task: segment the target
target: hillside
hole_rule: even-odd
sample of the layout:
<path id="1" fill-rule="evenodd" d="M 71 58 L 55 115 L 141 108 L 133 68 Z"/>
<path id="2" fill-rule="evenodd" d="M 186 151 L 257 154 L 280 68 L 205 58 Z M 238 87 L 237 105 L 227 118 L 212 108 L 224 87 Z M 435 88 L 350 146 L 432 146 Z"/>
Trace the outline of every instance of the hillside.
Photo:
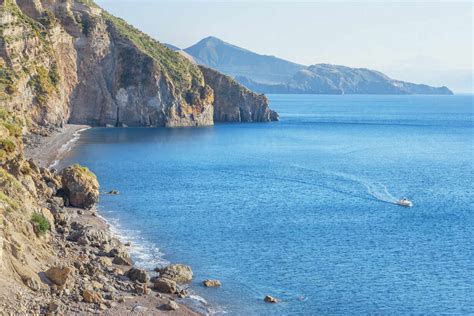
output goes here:
<path id="1" fill-rule="evenodd" d="M 233 77 L 245 77 L 263 83 L 276 83 L 283 82 L 290 79 L 294 73 L 305 67 L 273 56 L 261 55 L 225 42 L 215 37 L 207 37 L 194 45 L 183 50 L 194 58 L 197 63 L 217 70 Z"/>
<path id="2" fill-rule="evenodd" d="M 244 77 L 238 77 L 235 79 L 242 84 L 255 91 L 263 93 L 316 94 L 422 94 L 453 94 L 447 87 L 432 87 L 427 85 L 411 83 L 392 79 L 388 77 L 380 72 L 364 68 L 352 68 L 343 66 L 324 64 L 316 64 L 309 67 L 296 73 L 291 79 L 284 83 L 272 85 L 259 83 Z"/>
<path id="3" fill-rule="evenodd" d="M 327 64 L 319 64 L 308 66 L 299 65 L 273 56 L 260 55 L 225 42 L 214 37 L 209 37 L 184 50 L 193 57 L 198 64 L 213 68 L 231 76 L 250 89 L 262 93 L 291 93 L 326 94 L 453 94 L 447 87 L 432 87 L 427 85 L 410 83 L 393 79 L 377 71 L 363 68 L 352 68 L 343 66 Z"/>
<path id="4" fill-rule="evenodd" d="M 0 18 L 2 42 L 0 48 L 0 106 L 23 113 L 33 127 L 60 126 L 67 122 L 97 126 L 164 126 L 171 127 L 212 125 L 214 108 L 220 106 L 214 104 L 214 89 L 205 82 L 201 71 L 192 61 L 168 48 L 120 19 L 113 16 L 89 1 L 80 0 L 54 1 L 26 1 L 4 0 L 1 7 Z"/>

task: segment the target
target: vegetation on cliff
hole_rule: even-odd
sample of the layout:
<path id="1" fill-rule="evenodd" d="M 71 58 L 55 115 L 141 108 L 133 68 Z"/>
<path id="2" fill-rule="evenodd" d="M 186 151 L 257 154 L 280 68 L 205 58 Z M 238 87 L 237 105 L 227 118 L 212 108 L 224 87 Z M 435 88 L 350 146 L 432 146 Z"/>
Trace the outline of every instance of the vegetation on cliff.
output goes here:
<path id="1" fill-rule="evenodd" d="M 120 35 L 129 40 L 142 52 L 154 59 L 157 63 L 158 69 L 164 71 L 175 84 L 178 89 L 189 89 L 195 85 L 203 85 L 204 81 L 201 73 L 197 67 L 184 57 L 171 50 L 151 37 L 132 26 L 122 19 L 114 16 L 104 11 L 103 15 L 109 23 Z"/>

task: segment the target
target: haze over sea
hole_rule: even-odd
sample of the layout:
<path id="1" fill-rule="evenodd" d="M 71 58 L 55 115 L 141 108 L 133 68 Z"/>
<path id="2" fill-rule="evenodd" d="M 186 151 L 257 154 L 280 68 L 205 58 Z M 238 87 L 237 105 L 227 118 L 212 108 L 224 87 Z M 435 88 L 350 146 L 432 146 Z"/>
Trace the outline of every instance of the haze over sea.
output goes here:
<path id="1" fill-rule="evenodd" d="M 203 128 L 161 129 L 91 129 L 84 133 L 63 164 L 78 162 L 91 168 L 98 176 L 103 191 L 115 189 L 122 193 L 117 196 L 101 196 L 100 211 L 127 240 L 133 240 L 135 260 L 142 266 L 152 268 L 166 260 L 192 265 L 195 276 L 191 289 L 209 302 L 215 311 L 225 311 L 231 315 L 392 313 L 417 314 L 474 313 L 473 293 L 474 207 L 474 112 L 472 95 L 442 96 L 361 96 L 270 95 L 271 107 L 280 113 L 281 122 L 265 124 L 224 124 Z M 206 289 L 199 285 L 206 278 L 219 279 L 223 285 L 218 289 Z M 408 209 L 393 205 L 394 201 L 403 197 L 412 199 L 415 207 Z M 282 303 L 274 305 L 262 302 L 266 294 L 282 299 Z"/>

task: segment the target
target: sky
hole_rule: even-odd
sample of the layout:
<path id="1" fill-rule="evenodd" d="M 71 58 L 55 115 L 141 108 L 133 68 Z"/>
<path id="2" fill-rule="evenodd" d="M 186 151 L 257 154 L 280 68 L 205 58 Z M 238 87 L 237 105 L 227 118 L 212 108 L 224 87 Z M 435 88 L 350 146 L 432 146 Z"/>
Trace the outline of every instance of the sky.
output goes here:
<path id="1" fill-rule="evenodd" d="M 185 48 L 208 36 L 215 36 L 225 41 L 261 54 L 272 55 L 306 65 L 318 63 L 328 63 L 377 69 L 396 79 L 441 86 L 446 85 L 458 92 L 473 92 L 473 25 L 474 5 L 472 1 L 364 1 L 324 1 L 314 2 L 239 0 L 215 1 L 193 0 L 95 0 L 99 5 L 162 42 Z"/>

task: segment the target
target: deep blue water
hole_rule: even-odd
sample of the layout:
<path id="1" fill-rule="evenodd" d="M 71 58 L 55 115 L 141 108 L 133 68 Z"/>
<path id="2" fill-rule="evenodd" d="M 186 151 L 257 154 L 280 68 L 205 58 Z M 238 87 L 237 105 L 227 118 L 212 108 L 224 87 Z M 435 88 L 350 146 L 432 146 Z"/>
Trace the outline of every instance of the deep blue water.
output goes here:
<path id="1" fill-rule="evenodd" d="M 101 197 L 100 210 L 135 246 L 135 258 L 139 264 L 151 268 L 163 259 L 190 264 L 195 274 L 193 290 L 208 300 L 213 308 L 233 315 L 310 314 L 459 314 L 474 313 L 474 244 L 474 113 L 473 96 L 340 96 L 270 95 L 271 106 L 281 114 L 281 122 L 264 124 L 223 124 L 208 128 L 158 129 L 93 129 L 86 132 L 64 163 L 79 162 L 91 168 L 99 177 L 103 190 L 118 189 L 122 195 Z M 204 289 L 199 283 L 206 278 L 220 279 L 224 285 L 219 289 Z M 402 197 L 413 199 L 415 205 L 411 210 L 392 204 L 393 200 Z M 284 300 L 278 305 L 265 304 L 262 299 L 267 293 Z"/>

